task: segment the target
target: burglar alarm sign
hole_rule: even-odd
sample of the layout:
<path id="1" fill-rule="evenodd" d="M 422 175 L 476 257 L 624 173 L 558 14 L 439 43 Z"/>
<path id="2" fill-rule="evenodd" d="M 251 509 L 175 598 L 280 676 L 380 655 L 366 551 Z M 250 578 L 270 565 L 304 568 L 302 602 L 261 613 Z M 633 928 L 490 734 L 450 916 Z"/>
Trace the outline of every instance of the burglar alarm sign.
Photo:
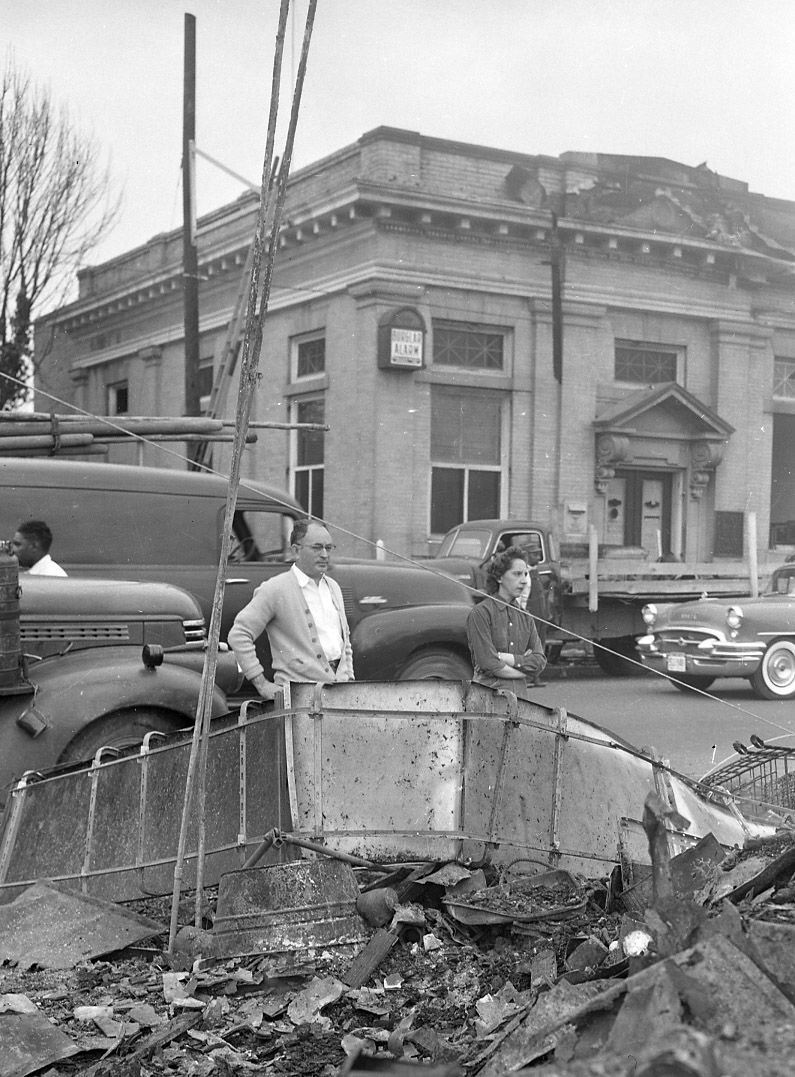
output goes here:
<path id="1" fill-rule="evenodd" d="M 424 348 L 425 328 L 423 319 L 414 309 L 404 308 L 388 315 L 379 326 L 379 343 L 378 366 L 383 369 L 418 369 L 424 366 Z"/>

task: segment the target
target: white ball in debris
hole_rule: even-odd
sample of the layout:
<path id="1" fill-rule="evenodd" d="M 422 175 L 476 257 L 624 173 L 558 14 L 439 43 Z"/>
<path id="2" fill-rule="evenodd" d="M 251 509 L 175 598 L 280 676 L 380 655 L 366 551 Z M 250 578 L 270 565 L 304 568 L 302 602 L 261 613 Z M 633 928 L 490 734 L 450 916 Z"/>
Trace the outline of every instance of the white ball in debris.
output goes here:
<path id="1" fill-rule="evenodd" d="M 635 957 L 643 955 L 647 953 L 653 941 L 652 936 L 643 930 L 636 930 L 627 934 L 623 940 L 623 947 L 625 955 L 629 957 Z"/>

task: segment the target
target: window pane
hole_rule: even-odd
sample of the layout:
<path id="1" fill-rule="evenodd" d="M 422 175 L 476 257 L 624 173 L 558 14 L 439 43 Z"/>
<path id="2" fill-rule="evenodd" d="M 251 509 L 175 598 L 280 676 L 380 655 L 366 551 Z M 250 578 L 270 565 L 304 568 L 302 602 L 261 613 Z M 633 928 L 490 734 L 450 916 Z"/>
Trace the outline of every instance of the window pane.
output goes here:
<path id="1" fill-rule="evenodd" d="M 498 395 L 483 393 L 456 393 L 434 388 L 432 392 L 431 452 L 433 461 L 456 463 L 484 463 L 500 465 L 501 402 Z"/>
<path id="2" fill-rule="evenodd" d="M 468 398 L 462 410 L 462 440 L 464 461 L 472 463 L 485 463 L 497 465 L 500 463 L 500 400 L 492 398 Z"/>
<path id="3" fill-rule="evenodd" d="M 209 396 L 212 390 L 214 377 L 214 369 L 211 361 L 206 365 L 199 366 L 197 377 L 197 385 L 199 396 L 202 397 Z"/>
<path id="4" fill-rule="evenodd" d="M 674 351 L 634 346 L 615 345 L 615 380 L 647 384 L 657 384 L 676 381 L 678 353 Z"/>
<path id="5" fill-rule="evenodd" d="M 121 382 L 107 386 L 108 413 L 110 416 L 127 414 L 129 409 L 129 391 L 127 382 Z"/>
<path id="6" fill-rule="evenodd" d="M 297 432 L 296 465 L 301 466 L 324 464 L 324 431 L 315 431 L 299 430 Z M 324 423 L 325 408 L 323 398 L 298 402 L 295 409 L 296 421 L 300 423 Z"/>
<path id="7" fill-rule="evenodd" d="M 433 334 L 433 362 L 438 365 L 462 367 L 470 369 L 503 370 L 503 334 L 468 329 L 434 325 Z"/>
<path id="8" fill-rule="evenodd" d="M 432 467 L 431 499 L 431 532 L 435 534 L 444 533 L 463 521 L 463 500 L 465 471 L 461 469 Z"/>
<path id="9" fill-rule="evenodd" d="M 324 499 L 324 472 L 323 468 L 313 468 L 311 472 L 311 500 L 308 509 L 311 515 L 322 518 L 324 513 L 323 505 Z"/>
<path id="10" fill-rule="evenodd" d="M 474 520 L 498 517 L 500 505 L 500 473 L 495 471 L 481 471 L 470 468 L 469 477 L 467 520 Z"/>
<path id="11" fill-rule="evenodd" d="M 774 379 L 773 396 L 795 399 L 795 359 L 775 357 L 774 362 Z"/>
<path id="12" fill-rule="evenodd" d="M 297 346 L 297 359 L 296 376 L 300 378 L 325 372 L 325 338 L 317 338 L 299 342 Z"/>
<path id="13" fill-rule="evenodd" d="M 295 498 L 305 511 L 309 512 L 309 492 L 310 472 L 307 470 L 295 471 L 294 482 L 294 494 Z"/>

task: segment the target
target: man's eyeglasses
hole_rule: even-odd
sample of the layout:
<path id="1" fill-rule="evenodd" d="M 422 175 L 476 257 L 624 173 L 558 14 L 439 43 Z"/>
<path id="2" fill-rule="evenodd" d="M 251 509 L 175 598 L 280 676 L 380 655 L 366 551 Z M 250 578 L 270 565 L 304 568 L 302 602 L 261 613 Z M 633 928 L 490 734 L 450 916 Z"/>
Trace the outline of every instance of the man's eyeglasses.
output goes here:
<path id="1" fill-rule="evenodd" d="M 336 548 L 335 544 L 313 544 L 308 547 L 315 553 L 327 552 L 329 553 L 333 552 Z M 306 544 L 296 544 L 302 547 L 306 547 Z"/>

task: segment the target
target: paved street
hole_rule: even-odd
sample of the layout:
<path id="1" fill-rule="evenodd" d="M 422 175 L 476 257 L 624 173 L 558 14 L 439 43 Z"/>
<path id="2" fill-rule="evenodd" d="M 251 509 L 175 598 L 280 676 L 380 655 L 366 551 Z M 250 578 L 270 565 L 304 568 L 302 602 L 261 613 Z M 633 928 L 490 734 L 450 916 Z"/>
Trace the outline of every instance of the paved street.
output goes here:
<path id="1" fill-rule="evenodd" d="M 694 692 L 682 693 L 661 678 L 645 673 L 626 678 L 609 677 L 599 672 L 561 676 L 565 671 L 551 670 L 548 687 L 538 690 L 537 701 L 549 706 L 560 706 L 615 732 L 639 747 L 651 745 L 683 773 L 698 778 L 711 767 L 715 745 L 715 761 L 719 762 L 733 753 L 732 742 L 738 740 L 748 743 L 753 732 L 766 740 L 792 734 L 784 743 L 795 746 L 795 706 L 792 701 L 771 702 L 756 698 L 745 680 L 719 679 L 711 688 L 712 699 Z"/>

